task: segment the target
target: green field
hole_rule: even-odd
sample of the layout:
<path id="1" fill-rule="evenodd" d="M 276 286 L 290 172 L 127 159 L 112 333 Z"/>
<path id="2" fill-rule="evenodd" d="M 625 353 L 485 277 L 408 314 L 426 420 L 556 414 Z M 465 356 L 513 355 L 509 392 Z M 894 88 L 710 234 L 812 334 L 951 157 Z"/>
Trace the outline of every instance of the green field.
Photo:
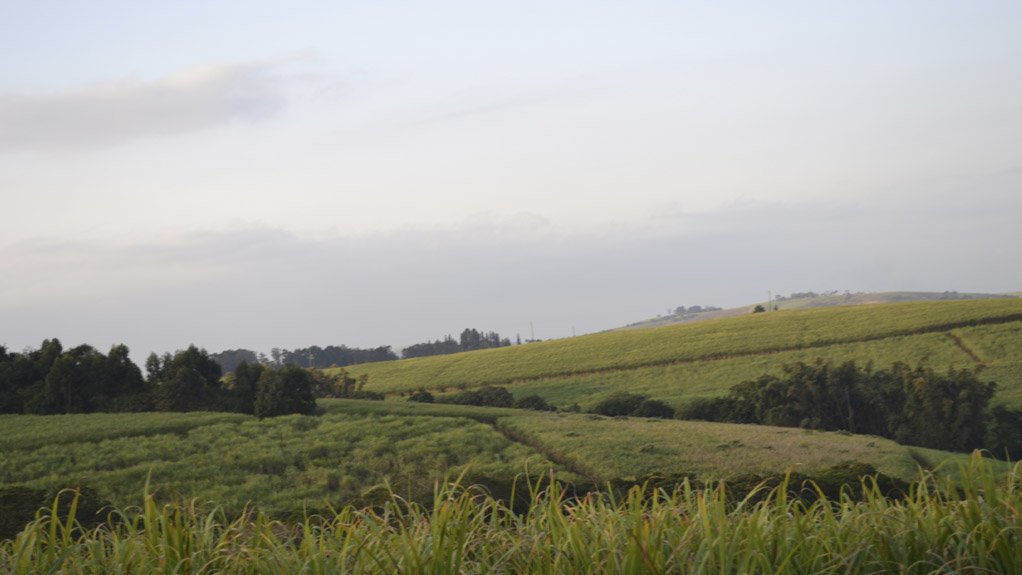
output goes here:
<path id="1" fill-rule="evenodd" d="M 369 375 L 368 389 L 392 394 L 423 388 L 442 391 L 492 384 L 507 385 L 516 396 L 537 393 L 558 407 L 593 405 L 603 394 L 622 390 L 644 393 L 677 406 L 693 398 L 723 395 L 730 386 L 766 373 L 778 373 L 784 364 L 821 358 L 886 366 L 894 362 L 923 363 L 939 369 L 980 365 L 947 334 L 957 334 L 966 345 L 974 345 L 984 364 L 982 379 L 1000 383 L 996 401 L 1022 408 L 1022 301 L 1015 298 L 941 302 L 922 302 L 786 311 L 641 330 L 618 331 L 512 347 L 348 367 L 355 375 Z"/>
<path id="2" fill-rule="evenodd" d="M 769 307 L 783 310 L 806 309 L 827 307 L 865 305 L 908 302 L 958 301 L 984 299 L 1002 299 L 1008 297 L 1020 297 L 1022 294 L 1016 293 L 993 294 L 988 293 L 930 292 L 862 292 L 860 293 L 843 293 L 823 294 L 807 297 L 775 299 Z M 641 329 L 731 317 L 751 313 L 756 305 L 765 305 L 764 301 L 744 306 L 707 312 L 687 313 L 680 316 L 671 314 L 632 323 L 619 329 Z"/>
<path id="3" fill-rule="evenodd" d="M 235 512 L 252 502 L 269 513 L 282 514 L 374 499 L 373 489 L 387 482 L 400 494 L 419 499 L 432 492 L 435 481 L 470 466 L 471 476 L 496 481 L 509 481 L 528 467 L 539 472 L 554 467 L 535 451 L 506 439 L 491 426 L 465 417 L 430 417 L 414 415 L 360 414 L 280 417 L 260 420 L 244 415 L 155 413 L 0 417 L 0 437 L 4 438 L 0 472 L 0 486 L 19 485 L 47 489 L 72 486 L 83 480 L 118 506 L 137 500 L 147 480 L 163 494 L 214 501 Z"/>
<path id="4" fill-rule="evenodd" d="M 906 480 L 916 477 L 922 463 L 947 464 L 964 461 L 968 456 L 907 447 L 883 438 L 777 427 L 636 418 L 620 419 L 589 415 L 540 413 L 503 419 L 499 424 L 541 446 L 556 459 L 570 461 L 579 472 L 600 482 L 617 481 L 640 481 L 650 477 L 672 477 L 687 476 L 705 480 L 735 477 L 748 474 L 774 475 L 794 470 L 812 477 L 828 468 L 852 462 L 868 463 L 884 474 Z"/>
<path id="5" fill-rule="evenodd" d="M 320 415 L 265 418 L 223 413 L 172 413 L 0 416 L 0 488 L 48 490 L 84 484 L 121 509 L 144 502 L 144 509 L 124 512 L 130 521 L 86 533 L 67 531 L 43 520 L 14 541 L 0 542 L 0 571 L 33 572 L 39 564 L 70 572 L 105 571 L 120 558 L 139 569 L 173 563 L 165 572 L 502 571 L 554 572 L 687 571 L 741 572 L 784 564 L 799 572 L 841 572 L 914 564 L 919 572 L 942 572 L 957 566 L 1015 567 L 1022 537 L 1019 514 L 1008 512 L 1022 488 L 1016 469 L 1001 461 L 968 462 L 970 456 L 902 445 L 879 437 L 788 428 L 409 402 L 401 395 L 420 387 L 443 393 L 489 384 L 504 384 L 517 397 L 536 393 L 557 406 L 587 408 L 616 390 L 642 393 L 678 406 L 694 399 L 720 396 L 736 383 L 781 371 L 783 364 L 821 359 L 887 366 L 894 362 L 922 363 L 938 369 L 976 367 L 984 380 L 999 382 L 995 401 L 1022 408 L 1022 300 L 978 300 L 787 311 L 641 330 L 620 331 L 506 348 L 350 367 L 349 373 L 370 375 L 367 389 L 388 393 L 387 401 L 320 399 Z M 926 468 L 935 474 L 903 505 L 869 493 L 864 504 L 843 499 L 818 506 L 794 507 L 782 498 L 737 506 L 714 491 L 653 492 L 638 490 L 619 500 L 629 485 L 711 485 L 720 478 L 746 489 L 763 477 L 825 478 L 863 464 L 896 481 L 912 481 Z M 552 474 L 582 491 L 613 486 L 605 497 L 529 494 L 527 483 Z M 848 537 L 890 547 L 879 550 L 836 547 Z M 455 476 L 486 491 L 437 489 Z M 523 501 L 534 504 L 525 515 L 507 513 L 501 501 Z M 955 483 L 940 495 L 927 491 L 947 478 Z"/>
<path id="6" fill-rule="evenodd" d="M 583 480 L 588 484 L 640 482 L 649 477 L 691 477 L 708 480 L 751 474 L 782 474 L 792 469 L 810 476 L 835 465 L 854 462 L 868 463 L 884 474 L 906 480 L 915 476 L 921 463 L 938 463 L 963 457 L 941 452 L 928 453 L 874 437 L 742 425 L 600 417 L 586 414 L 547 413 L 468 406 L 420 404 L 402 401 L 323 400 L 323 416 L 288 416 L 261 420 L 238 414 L 195 413 L 105 414 L 0 417 L 3 457 L 0 461 L 0 486 L 18 485 L 47 490 L 86 483 L 119 507 L 137 500 L 146 481 L 163 498 L 176 496 L 216 502 L 235 514 L 251 503 L 274 515 L 285 516 L 352 503 L 371 503 L 385 496 L 384 485 L 410 500 L 428 500 L 437 480 L 465 473 L 468 480 L 503 490 L 523 473 L 542 475 L 554 470 L 563 480 Z"/>

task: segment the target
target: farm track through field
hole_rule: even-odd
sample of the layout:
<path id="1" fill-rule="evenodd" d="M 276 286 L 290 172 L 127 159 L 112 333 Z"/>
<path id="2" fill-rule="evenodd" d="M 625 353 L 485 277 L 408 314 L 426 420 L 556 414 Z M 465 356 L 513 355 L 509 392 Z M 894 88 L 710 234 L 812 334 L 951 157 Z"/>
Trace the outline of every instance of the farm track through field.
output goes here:
<path id="1" fill-rule="evenodd" d="M 600 483 L 596 474 L 574 459 L 563 455 L 550 447 L 520 431 L 504 424 L 498 419 L 492 423 L 493 428 L 511 442 L 517 443 L 530 448 L 541 454 L 554 463 L 596 485 Z"/>
<path id="2" fill-rule="evenodd" d="M 957 345 L 977 363 L 985 365 L 981 358 L 954 334 L 950 330 L 985 325 L 996 325 L 1022 321 L 1022 314 L 1012 314 L 1006 316 L 938 325 L 907 331 L 894 331 L 879 335 L 835 340 L 825 340 L 799 345 L 726 354 L 710 354 L 700 357 L 684 359 L 664 360 L 631 365 L 552 373 L 534 376 L 514 378 L 503 381 L 489 381 L 482 385 L 513 384 L 557 379 L 583 377 L 594 375 L 625 372 L 654 367 L 668 367 L 678 365 L 718 361 L 746 357 L 764 356 L 793 351 L 816 349 L 839 345 L 874 342 L 901 337 L 945 332 L 954 340 Z"/>
<path id="3" fill-rule="evenodd" d="M 960 336 L 950 331 L 949 330 L 946 334 L 948 338 L 952 340 L 952 342 L 980 366 L 986 366 L 987 364 L 981 357 L 962 340 Z"/>

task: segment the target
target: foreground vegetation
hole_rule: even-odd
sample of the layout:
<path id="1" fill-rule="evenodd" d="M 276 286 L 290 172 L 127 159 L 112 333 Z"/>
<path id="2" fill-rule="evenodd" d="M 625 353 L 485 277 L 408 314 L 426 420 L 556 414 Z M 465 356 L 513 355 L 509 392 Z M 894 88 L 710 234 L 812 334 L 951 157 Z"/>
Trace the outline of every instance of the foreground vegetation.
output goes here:
<path id="1" fill-rule="evenodd" d="M 810 485 L 784 484 L 768 491 L 765 487 L 739 502 L 727 496 L 727 485 L 700 491 L 687 482 L 672 490 L 634 488 L 621 498 L 593 494 L 578 499 L 567 496 L 557 483 L 521 485 L 533 504 L 518 512 L 474 487 L 441 486 L 427 506 L 406 502 L 396 495 L 373 508 L 348 507 L 293 523 L 276 521 L 260 513 L 248 513 L 233 519 L 221 510 L 185 502 L 161 503 L 147 494 L 141 507 L 109 512 L 105 523 L 92 529 L 81 528 L 72 517 L 45 511 L 15 539 L 0 543 L 0 571 L 11 573 L 63 572 L 68 573 L 324 573 L 347 572 L 412 573 L 912 573 L 1015 573 L 1022 569 L 1022 489 L 1019 467 L 1002 474 L 975 458 L 955 485 L 924 478 L 902 498 L 888 499 L 867 477 L 860 487 L 830 498 Z M 801 491 L 810 497 L 792 497 Z"/>

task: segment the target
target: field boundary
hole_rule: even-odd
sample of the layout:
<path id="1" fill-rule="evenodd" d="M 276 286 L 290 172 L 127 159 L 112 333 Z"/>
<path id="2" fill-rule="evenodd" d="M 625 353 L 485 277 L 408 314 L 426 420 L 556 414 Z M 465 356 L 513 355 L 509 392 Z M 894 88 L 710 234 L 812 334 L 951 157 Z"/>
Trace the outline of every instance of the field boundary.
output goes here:
<path id="1" fill-rule="evenodd" d="M 600 481 L 597 475 L 582 464 L 572 458 L 565 456 L 527 434 L 504 423 L 501 418 L 492 423 L 494 429 L 508 440 L 525 446 L 541 454 L 549 460 L 572 473 L 582 477 L 594 485 L 599 485 Z"/>
<path id="2" fill-rule="evenodd" d="M 976 363 L 981 366 L 987 366 L 987 363 L 979 356 L 977 352 L 968 346 L 961 337 L 949 330 L 946 334 L 950 340 Z"/>
<path id="3" fill-rule="evenodd" d="M 878 335 L 852 338 L 823 340 L 802 344 L 734 353 L 714 353 L 692 358 L 653 361 L 626 365 L 580 370 L 567 370 L 539 375 L 480 381 L 469 387 L 479 387 L 489 385 L 510 385 L 555 379 L 583 377 L 593 375 L 625 372 L 654 367 L 666 367 L 694 363 L 718 361 L 738 358 L 771 355 L 785 352 L 815 349 L 839 345 L 872 342 L 901 337 L 941 333 L 949 333 L 951 330 L 986 325 L 997 325 L 1022 321 L 1022 313 L 998 317 L 931 325 L 924 328 L 908 330 L 897 330 Z M 444 389 L 458 386 L 457 382 L 437 385 L 429 389 Z M 963 341 L 963 350 L 973 359 L 982 363 L 978 356 L 970 353 Z"/>

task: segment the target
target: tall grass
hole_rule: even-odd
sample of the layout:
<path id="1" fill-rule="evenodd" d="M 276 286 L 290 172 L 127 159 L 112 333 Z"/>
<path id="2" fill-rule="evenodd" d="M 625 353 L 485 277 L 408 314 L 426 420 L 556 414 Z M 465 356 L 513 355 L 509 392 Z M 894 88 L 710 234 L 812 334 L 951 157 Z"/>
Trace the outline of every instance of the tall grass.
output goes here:
<path id="1" fill-rule="evenodd" d="M 89 530 L 45 510 L 14 539 L 0 544 L 0 571 L 14 573 L 64 572 L 74 573 L 552 573 L 1018 573 L 1022 568 L 1022 493 L 1018 465 L 1008 473 L 998 472 L 977 456 L 961 471 L 961 483 L 951 485 L 926 476 L 902 500 L 885 499 L 870 478 L 862 480 L 862 498 L 847 492 L 834 500 L 821 496 L 812 503 L 788 496 L 790 485 L 752 495 L 737 503 L 726 495 L 726 486 L 702 492 L 685 482 L 674 491 L 633 489 L 620 498 L 597 494 L 572 499 L 555 483 L 534 482 L 523 487 L 533 502 L 527 511 L 516 513 L 475 487 L 439 486 L 430 505 L 411 504 L 395 496 L 376 508 L 345 507 L 327 517 L 311 516 L 298 523 L 281 523 L 251 511 L 231 520 L 220 511 L 185 503 L 160 504 L 149 494 L 141 507 L 111 513 L 105 525 Z"/>

